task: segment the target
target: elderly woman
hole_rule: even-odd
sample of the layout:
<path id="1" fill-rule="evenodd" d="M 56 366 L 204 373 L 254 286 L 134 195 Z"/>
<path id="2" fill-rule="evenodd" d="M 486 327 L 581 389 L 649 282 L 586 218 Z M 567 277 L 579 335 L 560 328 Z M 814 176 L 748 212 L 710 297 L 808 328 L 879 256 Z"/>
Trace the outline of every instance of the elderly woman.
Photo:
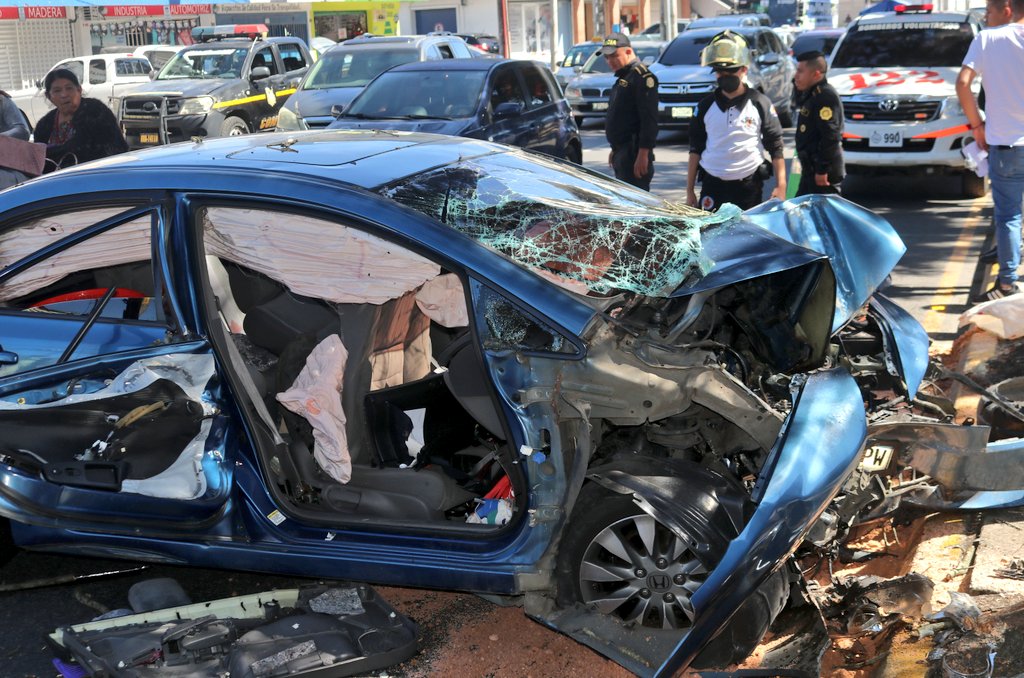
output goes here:
<path id="1" fill-rule="evenodd" d="M 128 151 L 128 146 L 115 116 L 104 103 L 96 99 L 82 97 L 82 87 L 74 73 L 66 69 L 55 69 L 47 74 L 44 83 L 46 97 L 57 108 L 43 117 L 37 124 L 34 135 L 35 142 L 47 144 L 47 171 Z"/>
<path id="2" fill-rule="evenodd" d="M 0 90 L 0 135 L 6 136 L 25 141 L 29 139 L 30 131 L 25 117 L 6 92 Z M 0 161 L 0 190 L 17 184 L 29 178 L 25 174 L 17 170 L 6 167 Z"/>

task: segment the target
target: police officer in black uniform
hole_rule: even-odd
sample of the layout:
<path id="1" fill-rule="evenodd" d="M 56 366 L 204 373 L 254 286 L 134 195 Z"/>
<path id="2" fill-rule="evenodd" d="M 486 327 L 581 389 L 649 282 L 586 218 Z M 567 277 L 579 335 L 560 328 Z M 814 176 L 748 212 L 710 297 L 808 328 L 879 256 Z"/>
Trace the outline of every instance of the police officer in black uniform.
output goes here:
<path id="1" fill-rule="evenodd" d="M 606 116 L 606 137 L 611 147 L 608 164 L 613 168 L 616 178 L 648 191 L 654 174 L 654 148 L 658 131 L 658 80 L 637 58 L 631 47 L 628 37 L 620 33 L 612 33 L 605 38 L 601 51 L 617 79 L 610 93 L 609 107 Z"/>
<path id="2" fill-rule="evenodd" d="M 827 63 L 821 52 L 814 51 L 799 54 L 794 83 L 798 92 L 797 101 L 799 109 L 795 138 L 797 156 L 801 165 L 801 177 L 796 195 L 816 194 L 838 194 L 840 184 L 844 176 L 844 165 L 842 153 L 843 112 L 841 101 L 835 90 L 826 80 Z"/>

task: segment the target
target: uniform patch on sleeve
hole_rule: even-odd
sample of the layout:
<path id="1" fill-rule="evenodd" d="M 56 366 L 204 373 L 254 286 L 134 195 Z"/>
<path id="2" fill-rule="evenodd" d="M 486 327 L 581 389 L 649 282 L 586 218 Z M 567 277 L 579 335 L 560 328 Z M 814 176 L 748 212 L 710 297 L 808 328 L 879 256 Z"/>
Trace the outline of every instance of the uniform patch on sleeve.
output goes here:
<path id="1" fill-rule="evenodd" d="M 701 203 L 701 209 L 705 211 L 710 211 L 714 209 L 715 203 L 714 199 L 711 196 L 707 195 L 702 198 Z"/>
<path id="2" fill-rule="evenodd" d="M 653 75 L 649 75 L 645 78 L 646 86 L 649 88 L 654 88 L 656 83 L 654 78 Z"/>
<path id="3" fill-rule="evenodd" d="M 833 112 L 830 107 L 824 106 L 819 111 L 819 117 L 824 121 L 830 121 L 833 117 Z"/>

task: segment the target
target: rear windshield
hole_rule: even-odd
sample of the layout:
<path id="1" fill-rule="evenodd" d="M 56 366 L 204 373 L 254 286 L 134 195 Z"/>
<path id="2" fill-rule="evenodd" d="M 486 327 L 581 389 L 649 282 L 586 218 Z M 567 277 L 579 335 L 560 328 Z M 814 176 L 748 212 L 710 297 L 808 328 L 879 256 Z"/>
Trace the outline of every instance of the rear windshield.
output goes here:
<path id="1" fill-rule="evenodd" d="M 700 65 L 700 53 L 715 36 L 711 35 L 698 37 L 688 36 L 684 34 L 673 41 L 665 51 L 660 60 L 661 64 L 669 66 L 684 65 Z"/>
<path id="2" fill-rule="evenodd" d="M 830 55 L 832 51 L 839 39 L 840 35 L 818 35 L 805 33 L 796 38 L 791 47 L 792 53 L 797 56 L 806 52 L 815 51 L 820 52 L 826 56 Z"/>
<path id="3" fill-rule="evenodd" d="M 481 92 L 487 73 L 483 71 L 459 71 L 445 72 L 440 70 L 422 71 L 416 70 L 385 73 L 362 91 L 345 112 L 346 117 L 373 119 L 450 119 L 471 117 L 476 113 L 481 97 Z"/>
<path id="4" fill-rule="evenodd" d="M 385 49 L 333 50 L 327 52 L 311 68 L 303 86 L 304 90 L 327 89 L 341 87 L 363 87 L 379 74 L 395 66 L 419 60 L 419 52 L 415 49 L 397 49 L 390 46 Z"/>
<path id="5" fill-rule="evenodd" d="M 927 67 L 959 67 L 974 36 L 971 25 L 966 23 L 946 22 L 904 22 L 897 18 L 891 22 L 859 25 L 850 29 L 833 58 L 832 68 Z"/>

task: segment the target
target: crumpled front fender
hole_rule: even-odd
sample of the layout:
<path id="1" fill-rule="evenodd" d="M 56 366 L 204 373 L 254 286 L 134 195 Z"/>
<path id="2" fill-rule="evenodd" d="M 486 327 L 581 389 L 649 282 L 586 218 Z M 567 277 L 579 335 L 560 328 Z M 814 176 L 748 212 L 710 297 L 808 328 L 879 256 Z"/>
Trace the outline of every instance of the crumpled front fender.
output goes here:
<path id="1" fill-rule="evenodd" d="M 882 294 L 876 293 L 869 302 L 871 313 L 883 331 L 883 342 L 887 356 L 892 361 L 892 367 L 904 381 L 909 398 L 914 399 L 929 367 L 930 358 L 928 352 L 930 341 L 927 333 L 918 321 L 904 309 Z"/>
<path id="2" fill-rule="evenodd" d="M 810 527 L 832 499 L 858 462 L 868 432 L 860 391 L 848 372 L 839 369 L 810 375 L 794 400 L 794 406 L 767 463 L 753 497 L 758 506 L 741 533 L 730 544 L 722 560 L 696 592 L 691 601 L 696 612 L 695 623 L 654 675 L 670 676 L 689 665 L 739 608 L 795 550 Z"/>

